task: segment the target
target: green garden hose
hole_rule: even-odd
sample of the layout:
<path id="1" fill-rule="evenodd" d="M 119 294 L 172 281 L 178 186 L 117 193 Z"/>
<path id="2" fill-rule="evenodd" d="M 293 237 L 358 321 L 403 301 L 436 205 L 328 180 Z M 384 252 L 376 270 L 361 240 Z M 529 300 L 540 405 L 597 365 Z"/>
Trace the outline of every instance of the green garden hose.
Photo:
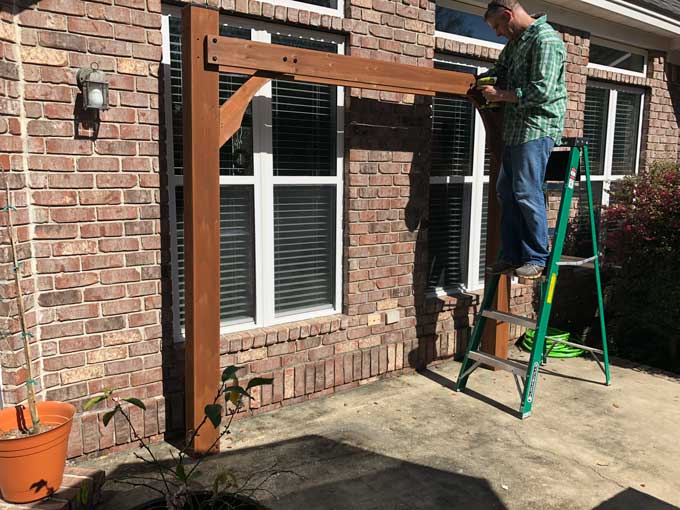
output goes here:
<path id="1" fill-rule="evenodd" d="M 549 357 L 558 358 L 567 358 L 580 356 L 584 351 L 581 349 L 559 343 L 553 347 L 554 342 L 551 338 L 568 341 L 570 336 L 570 334 L 554 328 L 549 328 L 546 337 L 546 343 L 548 351 L 550 351 Z M 535 330 L 531 329 L 527 329 L 523 336 L 522 345 L 525 349 L 531 351 L 533 344 L 535 334 Z"/>

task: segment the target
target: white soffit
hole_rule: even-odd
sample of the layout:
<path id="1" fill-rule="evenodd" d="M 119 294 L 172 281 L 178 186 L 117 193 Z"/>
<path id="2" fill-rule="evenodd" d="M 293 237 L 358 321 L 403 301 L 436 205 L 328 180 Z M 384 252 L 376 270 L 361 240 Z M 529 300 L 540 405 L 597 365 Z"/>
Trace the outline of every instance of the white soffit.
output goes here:
<path id="1" fill-rule="evenodd" d="M 647 32 L 652 32 L 664 37 L 680 37 L 680 21 L 661 13 L 620 0 L 547 0 L 548 3 L 584 14 L 588 14 L 614 22 L 641 29 Z"/>

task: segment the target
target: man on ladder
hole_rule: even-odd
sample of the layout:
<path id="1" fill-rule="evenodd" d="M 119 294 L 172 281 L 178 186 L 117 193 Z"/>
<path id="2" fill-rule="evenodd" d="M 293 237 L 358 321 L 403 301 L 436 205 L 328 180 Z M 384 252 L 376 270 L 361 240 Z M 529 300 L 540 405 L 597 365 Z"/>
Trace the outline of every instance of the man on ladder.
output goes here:
<path id="1" fill-rule="evenodd" d="M 546 16 L 535 18 L 528 14 L 516 0 L 495 0 L 489 3 L 484 18 L 498 36 L 504 36 L 509 40 L 502 52 L 495 67 L 485 74 L 496 77 L 497 84 L 504 84 L 503 88 L 487 85 L 479 88 L 488 103 L 505 103 L 503 135 L 504 148 L 501 167 L 496 187 L 501 209 L 501 236 L 502 256 L 490 270 L 496 274 L 515 271 L 516 275 L 528 279 L 541 277 L 548 258 L 548 224 L 543 192 L 543 185 L 546 167 L 553 146 L 560 143 L 567 103 L 567 92 L 565 84 L 566 51 L 560 35 L 546 21 Z"/>
<path id="2" fill-rule="evenodd" d="M 519 414 L 523 419 L 531 415 L 540 365 L 546 361 L 550 353 L 545 342 L 559 269 L 563 266 L 585 267 L 592 262 L 597 289 L 602 343 L 602 350 L 553 337 L 553 346 L 559 343 L 583 349 L 593 355 L 605 374 L 605 383 L 610 384 L 610 378 L 595 222 L 587 145 L 583 139 L 569 138 L 553 151 L 553 147 L 560 143 L 567 97 L 564 81 L 565 49 L 559 35 L 547 25 L 545 17 L 532 18 L 515 0 L 494 0 L 488 6 L 485 18 L 496 33 L 510 38 L 491 74 L 496 76 L 495 86 L 481 86 L 481 92 L 490 104 L 506 103 L 503 134 L 504 152 L 496 188 L 501 208 L 501 253 L 485 284 L 484 296 L 456 383 L 456 391 L 465 390 L 470 373 L 483 364 L 511 372 L 516 380 L 521 399 Z M 534 341 L 527 363 L 504 359 L 480 350 L 482 334 L 487 320 L 510 323 L 535 330 Z M 514 271 L 519 277 L 541 279 L 540 302 L 536 320 L 492 308 L 502 273 Z M 584 171 L 591 231 L 593 255 L 584 259 L 562 255 L 574 190 L 582 165 Z M 548 250 L 548 232 L 543 187 L 548 165 L 551 179 L 557 165 L 562 183 L 562 193 L 551 251 Z M 605 364 L 600 363 L 595 353 L 602 355 Z"/>

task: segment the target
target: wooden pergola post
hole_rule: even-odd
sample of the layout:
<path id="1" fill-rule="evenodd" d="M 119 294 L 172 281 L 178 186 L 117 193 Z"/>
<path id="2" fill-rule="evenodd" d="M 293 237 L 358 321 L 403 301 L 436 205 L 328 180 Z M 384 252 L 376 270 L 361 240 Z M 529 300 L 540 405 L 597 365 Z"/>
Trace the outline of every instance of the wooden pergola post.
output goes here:
<path id="1" fill-rule="evenodd" d="M 489 150 L 491 158 L 488 192 L 487 197 L 487 239 L 485 253 L 486 266 L 491 265 L 495 262 L 501 247 L 500 238 L 500 206 L 496 194 L 496 184 L 502 161 L 503 144 L 502 139 L 502 132 L 503 116 L 502 112 L 491 112 L 487 110 L 482 115 L 486 133 L 486 145 Z M 500 358 L 507 359 L 510 324 L 496 321 L 486 321 L 481 344 L 481 350 Z M 498 283 L 497 292 L 491 307 L 496 310 L 510 312 L 510 275 L 501 275 Z M 485 272 L 485 286 L 490 276 Z M 493 367 L 488 367 L 495 371 Z"/>
<path id="2" fill-rule="evenodd" d="M 184 134 L 185 262 L 185 322 L 186 352 L 185 356 L 186 426 L 188 432 L 195 430 L 204 418 L 204 407 L 211 402 L 217 390 L 220 377 L 220 323 L 219 292 L 220 270 L 219 251 L 220 231 L 219 140 L 220 127 L 218 85 L 219 74 L 215 68 L 210 69 L 205 56 L 206 34 L 216 34 L 219 26 L 219 13 L 213 10 L 185 7 L 182 18 Z M 196 452 L 203 453 L 220 447 L 215 444 L 219 431 L 208 424 L 202 428 L 190 447 Z"/>
<path id="3" fill-rule="evenodd" d="M 220 216 L 219 149 L 239 128 L 246 108 L 259 89 L 272 79 L 279 78 L 305 82 L 432 96 L 439 95 L 466 96 L 474 80 L 470 74 L 360 58 L 219 36 L 219 11 L 188 5 L 182 12 L 183 62 L 185 245 L 186 427 L 189 434 L 203 421 L 205 406 L 213 401 L 220 379 Z M 501 146 L 500 115 L 484 112 L 483 117 L 492 158 L 488 208 L 487 261 L 492 262 L 497 255 L 499 244 L 498 207 L 495 196 L 495 181 L 500 164 Z M 500 357 L 507 357 L 508 324 L 487 323 L 483 344 L 485 351 Z M 223 105 L 219 106 L 219 71 L 251 76 Z M 205 425 L 190 446 L 196 454 L 219 450 L 217 429 Z M 508 311 L 509 279 L 505 277 L 500 280 L 496 310 Z"/>

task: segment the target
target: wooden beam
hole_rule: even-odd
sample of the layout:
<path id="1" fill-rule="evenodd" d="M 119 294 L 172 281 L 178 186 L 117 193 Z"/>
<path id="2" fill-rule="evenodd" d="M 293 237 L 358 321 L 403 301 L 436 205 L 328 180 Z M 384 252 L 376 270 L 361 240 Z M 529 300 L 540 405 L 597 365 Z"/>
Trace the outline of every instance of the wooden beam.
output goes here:
<path id="1" fill-rule="evenodd" d="M 205 59 L 205 35 L 219 32 L 219 12 L 191 6 L 186 6 L 182 12 L 183 62 L 184 146 L 185 304 L 185 334 L 186 338 L 185 373 L 186 428 L 189 433 L 197 428 L 204 417 L 204 407 L 213 401 L 220 380 L 219 365 L 220 328 L 219 289 L 220 188 L 219 183 L 219 140 L 220 126 L 218 84 L 219 74 L 216 68 L 210 68 Z M 215 446 L 219 431 L 208 424 L 202 428 L 190 447 L 197 454 L 219 449 L 219 444 Z"/>
<path id="2" fill-rule="evenodd" d="M 385 85 L 380 85 L 368 84 L 348 78 L 344 80 L 301 75 L 296 75 L 281 73 L 271 73 L 272 78 L 319 84 L 361 88 L 368 89 L 418 95 L 435 96 L 436 92 L 420 89 L 415 89 Z M 264 75 L 268 73 L 248 68 L 242 68 L 219 65 L 219 71 L 221 72 L 248 75 L 253 75 L 256 73 Z"/>
<path id="3" fill-rule="evenodd" d="M 236 69 L 269 71 L 298 77 L 304 81 L 312 81 L 316 79 L 325 79 L 324 83 L 341 84 L 352 82 L 356 87 L 380 90 L 386 90 L 390 88 L 407 89 L 421 94 L 432 95 L 438 93 L 464 96 L 474 80 L 472 74 L 394 63 L 285 46 L 211 35 L 207 42 L 207 57 L 209 63 Z"/>

